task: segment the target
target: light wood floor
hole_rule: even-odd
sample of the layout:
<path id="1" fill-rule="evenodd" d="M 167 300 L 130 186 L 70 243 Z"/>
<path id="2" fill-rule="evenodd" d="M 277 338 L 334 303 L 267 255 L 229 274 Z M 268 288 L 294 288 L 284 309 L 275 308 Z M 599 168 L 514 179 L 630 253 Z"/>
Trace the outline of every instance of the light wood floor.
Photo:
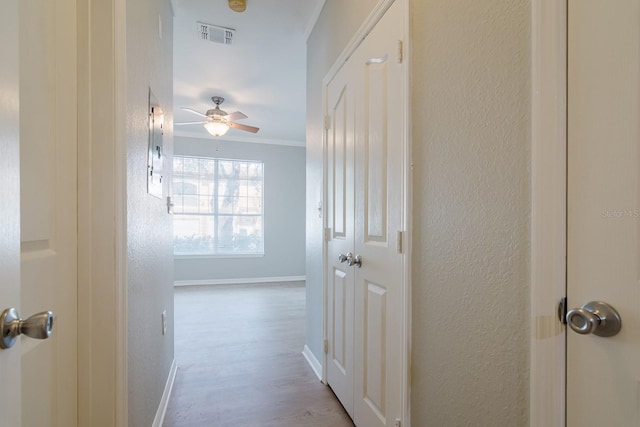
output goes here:
<path id="1" fill-rule="evenodd" d="M 301 353 L 304 343 L 304 282 L 292 282 L 282 284 L 240 285 L 175 288 L 175 355 L 178 371 L 164 423 L 165 427 L 231 426 L 236 427 L 353 427 L 352 422 L 329 388 L 320 383 Z"/>

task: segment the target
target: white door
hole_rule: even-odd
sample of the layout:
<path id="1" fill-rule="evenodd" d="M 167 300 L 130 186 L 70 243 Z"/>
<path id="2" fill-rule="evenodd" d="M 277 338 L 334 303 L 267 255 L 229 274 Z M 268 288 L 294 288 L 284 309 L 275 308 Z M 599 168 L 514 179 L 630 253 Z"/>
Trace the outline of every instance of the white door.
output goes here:
<path id="1" fill-rule="evenodd" d="M 638 223 L 640 214 L 639 194 L 640 188 L 640 91 L 640 2 L 636 0 L 569 0 L 568 5 L 568 276 L 568 308 L 579 308 L 590 301 L 603 301 L 614 307 L 622 318 L 622 328 L 617 335 L 610 337 L 578 334 L 570 329 L 567 333 L 567 426 L 572 427 L 601 426 L 640 426 L 640 240 Z M 577 313 L 574 328 L 586 327 L 589 316 Z"/>
<path id="2" fill-rule="evenodd" d="M 359 426 L 374 427 L 395 426 L 402 413 L 403 288 L 403 257 L 399 234 L 403 229 L 403 192 L 404 127 L 403 64 L 399 56 L 399 44 L 402 39 L 402 24 L 401 5 L 396 2 L 386 13 L 351 58 L 354 71 L 353 80 L 357 85 L 356 97 L 355 240 L 354 255 L 361 257 L 361 268 L 355 268 L 354 373 L 355 379 L 354 422 Z"/>
<path id="3" fill-rule="evenodd" d="M 18 411 L 11 426 L 75 426 L 77 422 L 77 251 L 77 182 L 76 139 L 77 127 L 75 2 L 67 0 L 52 2 L 41 0 L 21 0 L 17 10 L 11 10 L 11 22 L 18 27 L 19 51 L 17 57 L 4 63 L 17 67 L 19 75 L 19 84 L 13 88 L 17 97 L 19 136 L 12 144 L 19 144 L 19 157 L 12 161 L 13 170 L 20 175 L 12 184 L 10 191 L 19 195 L 19 200 L 12 208 L 19 217 L 18 265 L 9 264 L 21 274 L 21 279 L 11 285 L 19 294 L 19 298 L 1 300 L 2 310 L 13 306 L 24 320 L 35 313 L 49 310 L 54 313 L 53 334 L 49 339 L 41 340 L 20 336 L 12 348 L 1 350 L 0 357 L 19 358 L 11 368 L 20 375 L 15 378 L 17 391 L 9 411 Z M 5 18 L 6 2 L 1 13 Z"/>
<path id="4" fill-rule="evenodd" d="M 403 322 L 403 256 L 400 239 L 403 228 L 404 189 L 403 185 L 404 133 L 403 64 L 399 49 L 402 38 L 402 12 L 400 4 L 394 3 L 332 80 L 327 89 L 327 109 L 330 123 L 327 142 L 328 225 L 329 229 L 327 285 L 328 297 L 328 358 L 327 381 L 357 425 L 365 427 L 395 426 L 402 414 Z M 351 254 L 351 261 L 339 257 Z"/>
<path id="5" fill-rule="evenodd" d="M 350 67 L 343 66 L 327 88 L 327 103 L 328 115 L 331 125 L 327 132 L 327 224 L 330 235 L 327 244 L 327 312 L 327 381 L 349 414 L 353 418 L 354 379 L 353 372 L 354 269 L 347 264 L 346 255 L 354 252 L 354 94 Z"/>

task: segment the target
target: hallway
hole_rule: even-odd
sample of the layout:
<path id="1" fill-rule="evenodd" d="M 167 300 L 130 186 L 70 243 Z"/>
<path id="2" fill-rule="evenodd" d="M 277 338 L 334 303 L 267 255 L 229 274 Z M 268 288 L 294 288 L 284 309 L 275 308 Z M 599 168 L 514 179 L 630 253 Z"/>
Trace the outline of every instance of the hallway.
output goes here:
<path id="1" fill-rule="evenodd" d="M 175 355 L 178 371 L 164 423 L 166 427 L 232 426 L 237 427 L 333 427 L 354 426 L 329 388 L 321 384 L 301 354 L 304 343 L 305 288 L 304 281 L 274 284 L 179 287 L 175 289 Z"/>

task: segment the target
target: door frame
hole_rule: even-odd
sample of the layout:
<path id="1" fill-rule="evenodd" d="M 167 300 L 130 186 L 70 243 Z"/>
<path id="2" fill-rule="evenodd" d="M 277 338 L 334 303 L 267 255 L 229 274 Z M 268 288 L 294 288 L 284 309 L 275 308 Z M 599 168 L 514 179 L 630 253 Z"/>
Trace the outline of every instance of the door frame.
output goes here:
<path id="1" fill-rule="evenodd" d="M 550 2 L 546 0 L 532 0 L 532 74 L 531 189 L 531 206 L 530 349 L 530 426 L 540 425 L 557 427 L 566 426 L 566 327 L 559 321 L 557 310 L 559 301 L 566 296 L 567 162 L 567 0 Z"/>
<path id="2" fill-rule="evenodd" d="M 78 425 L 115 425 L 124 427 L 128 425 L 127 357 L 126 196 L 126 0 L 77 0 L 78 52 L 78 189 Z"/>
<path id="3" fill-rule="evenodd" d="M 322 104 L 325 115 L 328 98 L 328 85 L 343 65 L 380 20 L 388 9 L 396 2 L 402 6 L 402 29 L 403 45 L 402 60 L 405 64 L 404 72 L 403 92 L 405 103 L 400 107 L 404 109 L 402 178 L 404 187 L 402 196 L 404 213 L 403 248 L 404 259 L 402 269 L 402 299 L 403 307 L 402 358 L 403 362 L 402 373 L 402 426 L 411 427 L 410 394 L 411 340 L 411 242 L 412 215 L 411 132 L 411 63 L 410 12 L 411 0 L 379 0 L 373 9 L 338 57 L 323 79 Z M 326 274 L 328 266 L 328 252 L 326 230 L 323 234 L 323 264 L 322 268 L 323 298 L 323 342 L 327 340 L 328 317 L 327 313 L 328 301 L 328 286 Z M 323 131 L 323 200 L 327 200 L 328 195 L 327 182 L 328 184 L 327 170 L 328 130 Z M 327 384 L 327 371 L 328 355 L 324 351 L 322 359 L 322 382 Z M 323 213 L 324 231 L 328 228 L 327 220 L 326 203 L 323 203 Z"/>

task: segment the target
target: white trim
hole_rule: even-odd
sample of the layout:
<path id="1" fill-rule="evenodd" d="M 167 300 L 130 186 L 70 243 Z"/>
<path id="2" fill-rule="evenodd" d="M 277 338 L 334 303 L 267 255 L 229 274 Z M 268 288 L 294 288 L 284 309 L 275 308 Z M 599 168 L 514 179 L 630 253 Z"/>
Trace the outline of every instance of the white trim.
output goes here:
<path id="1" fill-rule="evenodd" d="M 169 374 L 167 379 L 162 397 L 159 406 L 152 424 L 152 427 L 162 427 L 168 406 L 170 399 L 172 390 L 174 383 L 177 370 L 177 366 L 174 358 L 172 362 Z"/>
<path id="2" fill-rule="evenodd" d="M 412 0 L 402 0 L 403 12 L 403 39 L 404 85 L 402 89 L 404 93 L 405 103 L 405 115 L 403 157 L 404 192 L 403 201 L 405 211 L 403 221 L 405 246 L 404 250 L 403 281 L 404 285 L 402 298 L 403 302 L 403 350 L 404 354 L 403 361 L 402 379 L 403 385 L 402 394 L 403 426 L 411 427 L 411 385 L 410 378 L 411 374 L 412 298 L 411 262 L 412 256 L 412 247 L 413 195 L 411 159 L 412 147 L 412 72 L 411 74 L 413 60 L 411 36 L 411 20 Z"/>
<path id="3" fill-rule="evenodd" d="M 78 318 L 83 320 L 78 323 L 78 425 L 104 424 L 124 427 L 128 425 L 126 286 L 126 177 L 124 173 L 126 169 L 126 0 L 111 0 L 104 2 L 82 0 L 77 2 L 78 10 L 78 139 L 84 142 L 78 145 L 78 175 L 84 178 L 78 181 Z"/>
<path id="4" fill-rule="evenodd" d="M 188 286 L 197 286 L 220 285 L 243 284 L 269 283 L 299 281 L 305 281 L 307 276 L 283 276 L 281 277 L 272 277 L 250 278 L 241 278 L 219 279 L 191 280 L 177 280 L 173 283 L 175 287 Z"/>
<path id="5" fill-rule="evenodd" d="M 306 344 L 305 344 L 303 349 L 302 354 L 318 378 L 322 383 L 323 379 L 323 372 L 322 365 L 315 356 Z"/>
<path id="6" fill-rule="evenodd" d="M 115 175 L 114 179 L 115 219 L 115 266 L 114 313 L 115 341 L 114 345 L 115 355 L 115 408 L 117 426 L 128 427 L 128 340 L 127 265 L 127 140 L 126 134 L 127 112 L 127 99 L 126 22 L 126 0 L 115 0 L 114 15 L 114 122 L 114 165 Z"/>
<path id="7" fill-rule="evenodd" d="M 313 12 L 308 22 L 307 27 L 305 31 L 304 38 L 307 42 L 320 16 L 326 2 L 326 0 L 318 0 L 316 7 Z"/>
<path id="8" fill-rule="evenodd" d="M 322 152 L 323 156 L 322 163 L 322 183 L 323 187 L 322 191 L 323 209 L 322 215 L 323 221 L 322 246 L 322 274 L 320 278 L 322 282 L 322 298 L 323 304 L 322 317 L 323 343 L 328 341 L 328 336 L 327 332 L 329 327 L 327 312 L 329 302 L 328 295 L 328 286 L 326 274 L 329 265 L 328 256 L 328 243 L 326 230 L 329 228 L 327 203 L 328 197 L 328 145 L 329 131 L 323 125 L 322 139 Z M 323 122 L 327 116 L 328 93 L 328 84 L 323 83 L 322 92 L 322 106 Z M 322 364 L 323 367 L 328 365 L 328 354 L 323 351 Z M 327 370 L 323 370 L 321 381 L 328 385 Z"/>
<path id="9" fill-rule="evenodd" d="M 281 145 L 285 146 L 302 147 L 306 147 L 306 141 L 275 139 L 262 138 L 246 136 L 236 137 L 233 136 L 215 137 L 205 132 L 190 131 L 174 130 L 174 137 L 179 137 L 192 138 L 210 141 L 211 140 L 219 141 L 240 142 L 262 144 Z"/>
<path id="10" fill-rule="evenodd" d="M 534 0 L 532 4 L 532 170 L 531 204 L 531 309 L 530 390 L 530 426 L 564 427 L 565 423 L 565 377 L 566 331 L 557 318 L 557 304 L 566 294 L 566 83 L 567 9 L 566 1 Z"/>

